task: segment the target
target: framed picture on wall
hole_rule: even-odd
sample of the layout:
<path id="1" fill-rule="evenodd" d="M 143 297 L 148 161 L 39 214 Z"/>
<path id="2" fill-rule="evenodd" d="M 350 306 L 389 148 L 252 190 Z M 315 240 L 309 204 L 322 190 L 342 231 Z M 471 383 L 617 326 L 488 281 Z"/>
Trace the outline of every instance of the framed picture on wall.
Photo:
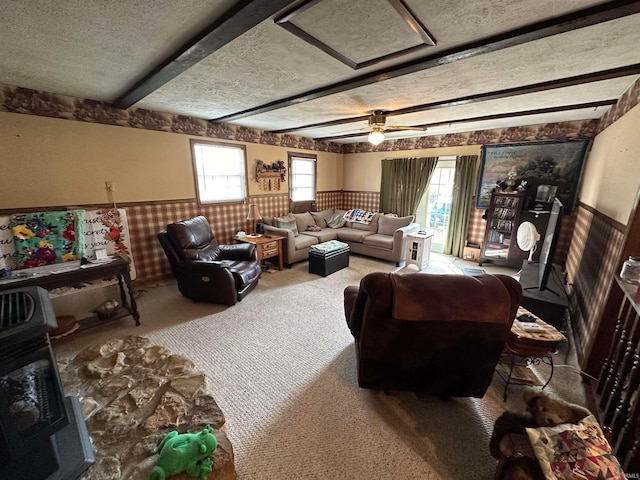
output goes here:
<path id="1" fill-rule="evenodd" d="M 533 200 L 542 193 L 552 191 L 562 201 L 566 214 L 572 211 L 585 156 L 591 139 L 566 140 L 487 145 L 483 146 L 476 202 L 476 208 L 488 208 L 492 191 L 497 188 L 500 192 L 506 188 L 521 189 Z"/>

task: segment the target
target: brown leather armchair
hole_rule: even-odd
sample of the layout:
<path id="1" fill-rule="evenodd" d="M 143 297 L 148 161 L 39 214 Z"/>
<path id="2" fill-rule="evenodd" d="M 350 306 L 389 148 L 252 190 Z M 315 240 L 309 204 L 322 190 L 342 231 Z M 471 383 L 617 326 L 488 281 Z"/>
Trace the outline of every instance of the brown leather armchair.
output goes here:
<path id="1" fill-rule="evenodd" d="M 446 397 L 484 397 L 505 344 L 522 295 L 521 285 L 514 279 L 505 275 L 484 275 L 476 277 L 460 275 L 378 273 L 366 274 L 359 286 L 348 286 L 344 292 L 344 307 L 348 326 L 355 339 L 359 386 L 387 391 L 400 390 L 437 394 Z"/>
<path id="2" fill-rule="evenodd" d="M 247 243 L 232 245 L 219 245 L 206 218 L 202 216 L 197 217 L 167 225 L 166 232 L 158 233 L 158 238 L 168 259 L 182 295 L 195 301 L 232 305 L 243 299 L 257 284 L 261 273 L 255 245 Z"/>

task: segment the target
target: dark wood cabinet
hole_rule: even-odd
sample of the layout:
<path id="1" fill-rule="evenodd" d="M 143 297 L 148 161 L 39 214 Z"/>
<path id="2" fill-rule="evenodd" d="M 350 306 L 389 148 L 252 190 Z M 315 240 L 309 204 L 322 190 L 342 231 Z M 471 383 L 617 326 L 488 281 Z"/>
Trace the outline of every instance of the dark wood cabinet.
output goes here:
<path id="1" fill-rule="evenodd" d="M 526 253 L 518 248 L 516 238 L 517 230 L 520 223 L 524 200 L 524 195 L 517 193 L 493 193 L 486 216 L 487 225 L 478 265 L 489 262 L 499 265 L 520 268 Z"/>

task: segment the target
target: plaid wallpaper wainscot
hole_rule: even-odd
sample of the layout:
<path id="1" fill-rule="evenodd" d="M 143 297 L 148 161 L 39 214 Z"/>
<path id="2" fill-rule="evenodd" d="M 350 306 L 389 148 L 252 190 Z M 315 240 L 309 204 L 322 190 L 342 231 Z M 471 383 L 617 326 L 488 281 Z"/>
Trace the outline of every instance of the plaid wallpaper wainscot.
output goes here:
<path id="1" fill-rule="evenodd" d="M 246 220 L 249 204 L 209 204 L 199 206 L 195 200 L 129 206 L 126 209 L 129 216 L 132 252 L 138 266 L 138 278 L 144 281 L 156 281 L 171 275 L 170 266 L 157 239 L 157 234 L 165 229 L 167 224 L 201 215 L 205 216 L 209 222 L 218 242 L 222 244 L 230 244 L 236 232 L 243 230 L 252 230 L 252 221 Z M 252 197 L 249 203 L 257 203 L 262 216 L 272 216 L 285 214 L 288 209 L 288 195 L 271 195 L 273 196 Z"/>
<path id="2" fill-rule="evenodd" d="M 589 353 L 596 339 L 600 318 L 605 306 L 610 286 L 616 273 L 617 263 L 623 249 L 624 233 L 607 217 L 597 212 L 592 212 L 578 204 L 571 248 L 568 253 L 566 267 L 572 313 L 571 324 L 575 341 L 581 346 L 576 350 Z"/>
<path id="3" fill-rule="evenodd" d="M 157 234 L 165 230 L 167 224 L 201 215 L 207 218 L 219 242 L 225 244 L 232 243 L 234 234 L 240 230 L 251 230 L 251 222 L 246 219 L 250 203 L 257 204 L 262 216 L 276 216 L 285 215 L 289 210 L 289 199 L 287 194 L 250 197 L 248 204 L 211 204 L 199 206 L 195 199 L 190 199 L 120 205 L 127 213 L 131 245 L 131 253 L 136 265 L 137 281 L 152 283 L 171 276 L 170 266 L 157 239 Z M 342 191 L 333 191 L 317 192 L 317 209 L 338 208 L 345 210 L 357 208 L 369 211 L 377 211 L 379 207 L 379 192 Z M 483 239 L 486 222 L 481 218 L 484 211 L 472 208 L 468 237 L 469 241 L 480 243 Z M 567 245 L 572 229 L 565 230 L 563 223 L 562 237 L 569 235 L 566 242 L 560 242 Z"/>
<path id="4" fill-rule="evenodd" d="M 379 209 L 380 196 L 379 192 L 344 191 L 342 193 L 341 207 L 335 207 L 343 210 L 347 210 L 355 208 L 359 208 L 363 210 L 377 212 Z"/>
<path id="5" fill-rule="evenodd" d="M 201 215 L 207 218 L 219 243 L 224 244 L 232 244 L 235 233 L 241 230 L 250 231 L 252 227 L 251 221 L 246 220 L 250 203 L 256 203 L 262 216 L 284 216 L 289 210 L 289 195 L 283 195 L 270 195 L 251 197 L 247 204 L 211 204 L 199 206 L 195 200 L 190 200 L 167 202 L 155 202 L 151 204 L 127 206 L 126 210 L 129 218 L 132 254 L 136 261 L 136 266 L 139 280 L 147 282 L 157 281 L 171 275 L 170 266 L 157 239 L 157 234 L 165 229 L 167 224 Z M 318 193 L 318 208 L 321 209 L 340 206 L 340 191 Z"/>
<path id="6" fill-rule="evenodd" d="M 486 210 L 475 208 L 475 198 L 472 203 L 468 228 L 467 241 L 474 244 L 481 245 L 484 239 L 486 225 L 486 221 L 482 217 Z"/>

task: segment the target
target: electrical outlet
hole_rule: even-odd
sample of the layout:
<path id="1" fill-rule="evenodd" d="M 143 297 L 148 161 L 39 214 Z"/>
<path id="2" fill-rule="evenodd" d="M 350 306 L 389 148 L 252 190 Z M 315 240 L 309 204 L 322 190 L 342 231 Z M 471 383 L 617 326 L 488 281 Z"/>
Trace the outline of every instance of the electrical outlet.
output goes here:
<path id="1" fill-rule="evenodd" d="M 105 181 L 105 186 L 106 190 L 110 192 L 114 192 L 115 190 L 115 182 L 111 181 Z"/>

